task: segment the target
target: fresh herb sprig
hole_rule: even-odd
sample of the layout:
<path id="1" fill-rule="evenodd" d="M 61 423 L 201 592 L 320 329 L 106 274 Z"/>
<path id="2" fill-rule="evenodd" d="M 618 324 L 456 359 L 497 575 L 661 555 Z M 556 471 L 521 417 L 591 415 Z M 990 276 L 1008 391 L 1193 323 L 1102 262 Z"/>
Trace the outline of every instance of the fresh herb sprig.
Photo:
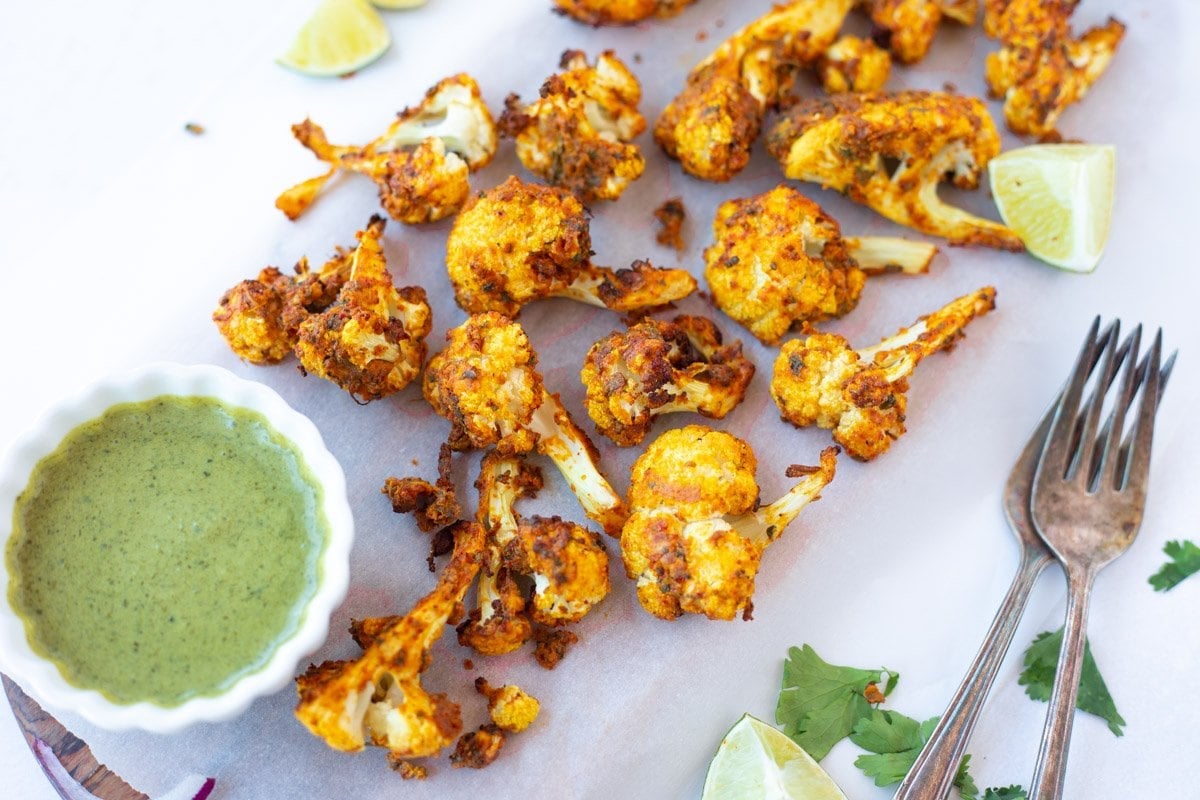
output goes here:
<path id="1" fill-rule="evenodd" d="M 867 752 L 855 759 L 855 765 L 881 787 L 899 783 L 912 767 L 938 721 L 937 717 L 921 722 L 895 711 L 878 708 L 898 684 L 899 674 L 886 668 L 866 669 L 829 664 L 807 645 L 790 648 L 784 666 L 782 685 L 776 709 L 776 722 L 817 761 L 824 758 L 837 743 L 847 738 Z M 989 788 L 982 795 L 969 772 L 968 755 L 963 758 L 954 782 L 964 800 L 1025 800 L 1027 793 L 1019 786 Z"/>
<path id="2" fill-rule="evenodd" d="M 1063 628 L 1053 632 L 1047 631 L 1036 636 L 1024 655 L 1024 668 L 1017 681 L 1026 687 L 1026 694 L 1034 700 L 1048 701 L 1053 687 L 1063 635 Z M 1117 710 L 1113 699 L 1092 655 L 1090 643 L 1086 642 L 1077 705 L 1078 709 L 1104 719 L 1115 736 L 1123 736 L 1123 727 L 1127 724 Z"/>
<path id="3" fill-rule="evenodd" d="M 1200 571 L 1200 547 L 1188 540 L 1168 541 L 1164 547 L 1164 552 L 1171 560 L 1163 565 L 1156 573 L 1148 579 L 1155 591 L 1165 592 L 1173 588 L 1188 577 Z"/>

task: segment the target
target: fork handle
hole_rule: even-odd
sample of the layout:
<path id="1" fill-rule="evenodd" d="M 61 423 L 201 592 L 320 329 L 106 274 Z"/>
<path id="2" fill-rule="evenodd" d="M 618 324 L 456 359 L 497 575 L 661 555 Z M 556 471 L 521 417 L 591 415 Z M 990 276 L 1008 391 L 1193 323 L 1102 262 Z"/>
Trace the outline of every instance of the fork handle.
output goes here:
<path id="1" fill-rule="evenodd" d="M 894 800 L 943 800 L 949 792 L 976 721 L 1011 643 L 1037 577 L 1052 560 L 1047 552 L 1023 547 L 1019 568 L 975 659 L 916 761 L 894 796 Z"/>
<path id="2" fill-rule="evenodd" d="M 1056 675 L 1029 796 L 1031 800 L 1055 800 L 1062 795 L 1067 758 L 1078 694 L 1086 641 L 1086 628 L 1090 590 L 1095 578 L 1095 572 L 1087 569 L 1068 570 L 1068 603 L 1063 637 Z"/>

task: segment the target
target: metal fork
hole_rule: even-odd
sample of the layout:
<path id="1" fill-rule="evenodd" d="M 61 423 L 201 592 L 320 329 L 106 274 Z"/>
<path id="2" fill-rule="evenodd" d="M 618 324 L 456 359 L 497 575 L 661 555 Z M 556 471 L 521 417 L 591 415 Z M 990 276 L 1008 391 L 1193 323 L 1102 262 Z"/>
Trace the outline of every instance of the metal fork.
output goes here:
<path id="1" fill-rule="evenodd" d="M 1068 603 L 1058 667 L 1030 793 L 1031 800 L 1048 800 L 1061 797 L 1085 646 L 1088 602 L 1097 573 L 1127 549 L 1139 530 L 1145 506 L 1153 428 L 1161 390 L 1162 331 L 1158 332 L 1142 366 L 1136 363 L 1142 334 L 1140 324 L 1128 338 L 1124 370 L 1113 405 L 1103 429 L 1096 435 L 1106 395 L 1117 369 L 1116 331 L 1100 342 L 1091 337 L 1084 345 L 1076 368 L 1059 402 L 1034 479 L 1030 507 L 1037 530 L 1065 570 L 1068 583 Z M 1090 370 L 1083 367 L 1102 353 L 1101 373 L 1082 414 L 1082 423 L 1077 422 Z M 1125 419 L 1137 395 L 1141 383 L 1135 425 L 1127 441 L 1123 442 Z"/>
<path id="2" fill-rule="evenodd" d="M 894 800 L 941 800 L 948 794 L 977 719 L 1013 638 L 1037 579 L 1054 558 L 1035 530 L 1030 511 L 1030 495 L 1037 465 L 1055 417 L 1061 393 L 1047 412 L 1023 449 L 1009 475 L 1003 493 L 1003 507 L 1010 527 L 1017 539 L 1020 549 L 1018 569 L 971 666 L 911 769 L 894 796 Z M 1098 353 L 1084 352 L 1073 372 L 1083 366 L 1090 375 L 1098 360 Z M 1099 318 L 1089 332 L 1089 342 L 1097 342 Z M 1114 332 L 1111 326 L 1099 335 L 1099 341 L 1107 342 Z"/>

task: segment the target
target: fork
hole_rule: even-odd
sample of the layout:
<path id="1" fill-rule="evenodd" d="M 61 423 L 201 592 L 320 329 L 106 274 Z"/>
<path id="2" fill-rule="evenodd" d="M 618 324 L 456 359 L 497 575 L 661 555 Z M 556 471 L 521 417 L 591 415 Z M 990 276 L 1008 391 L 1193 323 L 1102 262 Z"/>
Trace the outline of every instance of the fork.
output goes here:
<path id="1" fill-rule="evenodd" d="M 894 800 L 941 800 L 948 794 L 977 719 L 1014 636 L 1036 580 L 1054 558 L 1035 530 L 1030 513 L 1030 494 L 1036 468 L 1059 403 L 1060 393 L 1021 452 L 1007 479 L 1003 496 L 1003 505 L 1006 517 L 1020 548 L 1018 569 L 971 666 L 911 769 L 894 796 Z M 1099 320 L 1097 316 L 1088 335 L 1088 343 L 1107 343 L 1115 334 L 1112 325 L 1098 336 Z M 1081 353 L 1076 370 L 1083 366 L 1090 375 L 1099 359 L 1099 351 L 1094 348 Z"/>
<path id="2" fill-rule="evenodd" d="M 1158 331 L 1142 366 L 1136 364 L 1142 329 L 1137 325 L 1127 341 L 1128 352 L 1116 398 L 1103 429 L 1097 434 L 1100 416 L 1117 367 L 1115 339 L 1119 324 L 1107 338 L 1086 340 L 1072 377 L 1061 397 L 1033 481 L 1030 510 L 1038 532 L 1065 570 L 1068 584 L 1068 602 L 1059 662 L 1030 792 L 1030 800 L 1050 800 L 1061 797 L 1085 646 L 1089 598 L 1097 573 L 1127 549 L 1140 528 L 1146 500 L 1153 429 L 1161 388 L 1162 331 Z M 1085 409 L 1080 407 L 1090 370 L 1084 367 L 1102 352 L 1103 366 Z M 1134 429 L 1123 443 L 1125 419 L 1138 393 L 1141 389 Z M 1173 366 L 1174 354 L 1166 367 Z"/>

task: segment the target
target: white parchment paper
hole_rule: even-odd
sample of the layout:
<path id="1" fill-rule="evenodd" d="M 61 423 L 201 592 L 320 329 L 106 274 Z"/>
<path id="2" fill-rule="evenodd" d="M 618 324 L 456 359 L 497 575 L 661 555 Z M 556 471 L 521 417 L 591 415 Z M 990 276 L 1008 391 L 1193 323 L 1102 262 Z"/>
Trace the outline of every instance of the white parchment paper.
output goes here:
<path id="1" fill-rule="evenodd" d="M 1183 349 L 1159 422 L 1151 500 L 1140 539 L 1097 583 L 1090 630 L 1093 650 L 1129 728 L 1120 740 L 1086 714 L 1076 721 L 1066 795 L 1075 798 L 1194 798 L 1196 708 L 1187 691 L 1200 653 L 1196 616 L 1200 580 L 1160 596 L 1147 585 L 1166 539 L 1200 537 L 1193 487 L 1200 481 L 1199 443 L 1188 414 L 1200 397 L 1194 255 L 1198 59 L 1189 37 L 1200 19 L 1193 4 L 1094 0 L 1075 14 L 1079 29 L 1117 13 L 1130 29 L 1109 73 L 1060 123 L 1065 135 L 1118 146 L 1118 196 L 1108 254 L 1091 277 L 1059 273 L 1025 256 L 945 247 L 927 276 L 873 278 L 854 313 L 827 326 L 863 346 L 982 284 L 998 287 L 998 309 L 972 325 L 959 347 L 922 364 L 912 382 L 907 435 L 874 464 L 840 463 L 836 481 L 769 552 L 758 580 L 753 622 L 659 621 L 641 610 L 614 554 L 612 595 L 576 629 L 582 640 L 554 672 L 537 667 L 529 650 L 485 660 L 443 636 L 425 683 L 460 700 L 468 730 L 484 720 L 485 702 L 470 689 L 475 676 L 522 685 L 542 700 L 543 715 L 485 771 L 457 770 L 434 758 L 428 782 L 405 782 L 386 769 L 383 751 L 335 753 L 294 721 L 291 688 L 256 702 L 242 718 L 169 737 L 98 730 L 64 710 L 60 717 L 108 765 L 142 791 L 161 794 L 187 772 L 216 776 L 219 798 L 695 798 L 717 742 L 743 711 L 771 720 L 786 649 L 807 642 L 832 663 L 893 668 L 903 676 L 888 706 L 922 719 L 939 713 L 965 670 L 1015 569 L 1016 551 L 1001 515 L 1000 489 L 1011 465 L 1069 367 L 1086 326 L 1096 313 L 1165 328 L 1168 344 Z M 104 4 L 32 4 L 0 10 L 0 90 L 10 140 L 0 154 L 0 198 L 6 219 L 0 250 L 8 292 L 0 446 L 8 443 L 52 401 L 96 374 L 157 359 L 218 364 L 273 387 L 317 424 L 348 476 L 358 532 L 352 559 L 352 588 L 315 660 L 351 656 L 348 619 L 405 610 L 434 584 L 425 566 L 425 538 L 378 493 L 388 475 L 432 475 L 447 425 L 424 404 L 417 388 L 366 406 L 288 363 L 267 369 L 241 364 L 226 348 L 208 317 L 222 290 L 271 263 L 286 269 L 304 254 L 319 262 L 378 209 L 374 185 L 354 176 L 339 180 L 298 223 L 271 207 L 276 193 L 321 168 L 290 136 L 289 125 L 311 115 L 336 142 L 365 142 L 445 74 L 470 71 L 496 114 L 510 91 L 531 99 L 565 48 L 614 49 L 641 79 L 651 125 L 693 64 L 769 3 L 702 0 L 678 18 L 624 29 L 591 29 L 551 14 L 548 0 L 433 0 L 419 11 L 386 14 L 396 42 L 384 59 L 346 80 L 305 79 L 271 63 L 308 11 L 308 3 L 246 4 L 227 0 L 185 5 L 114 0 Z M 696 182 L 663 156 L 647 133 L 641 138 L 648 169 L 619 202 L 592 208 L 596 262 L 621 267 L 641 257 L 701 273 L 714 209 L 725 198 L 764 192 L 782 179 L 760 146 L 749 168 L 725 186 Z M 1045 709 L 1016 685 L 1020 653 L 1036 633 L 1060 626 L 1065 586 L 1054 568 L 1042 578 L 969 751 L 979 785 L 1028 783 Z M 742 338 L 759 369 L 745 403 L 719 425 L 752 442 L 764 499 L 786 490 L 785 465 L 814 462 L 829 434 L 782 424 L 766 390 L 774 355 L 694 295 L 679 310 L 713 315 L 727 336 Z M 616 315 L 564 301 L 530 305 L 520 317 L 539 353 L 546 381 L 586 429 L 578 369 L 589 344 L 619 325 Z M 455 306 L 442 261 L 449 222 L 418 228 L 388 223 L 385 252 L 398 285 L 423 284 L 434 309 L 433 351 L 465 315 Z M 994 46 L 979 34 L 947 23 L 925 63 L 895 70 L 890 84 L 983 94 L 982 60 Z M 8 714 L 0 714 L 1 796 L 52 797 Z M 803 185 L 851 233 L 901 234 L 900 229 L 834 194 Z M 652 208 L 678 194 L 689 212 L 682 256 L 655 243 Z M 822 763 L 853 799 L 889 798 L 852 766 L 856 748 L 843 742 Z M 521 511 L 585 519 L 547 461 L 548 490 Z M 471 179 L 479 190 L 523 171 L 507 141 L 493 164 Z M 623 492 L 635 454 L 598 439 L 606 472 Z M 465 502 L 473 505 L 474 460 L 464 457 L 455 467 Z M 985 189 L 953 198 L 984 215 L 995 216 Z M 658 431 L 695 420 L 675 415 L 658 423 Z M 205 126 L 199 137 L 183 131 L 189 120 Z"/>

